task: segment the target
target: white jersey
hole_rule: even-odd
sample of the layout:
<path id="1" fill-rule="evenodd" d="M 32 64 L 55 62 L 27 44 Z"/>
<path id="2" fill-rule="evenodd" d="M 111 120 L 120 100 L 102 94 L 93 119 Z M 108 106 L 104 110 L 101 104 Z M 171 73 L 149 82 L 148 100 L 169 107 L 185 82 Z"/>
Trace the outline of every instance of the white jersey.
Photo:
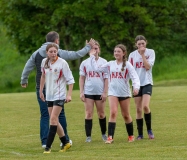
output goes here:
<path id="1" fill-rule="evenodd" d="M 133 66 L 135 69 L 139 77 L 140 81 L 140 86 L 144 86 L 148 84 L 149 84 L 153 85 L 152 70 L 153 64 L 154 66 L 155 58 L 155 54 L 154 50 L 146 48 L 145 53 L 144 53 L 147 60 L 151 67 L 149 70 L 146 70 L 144 66 L 142 57 L 139 53 L 138 50 L 133 51 L 135 52 L 130 53 L 128 60 Z"/>
<path id="2" fill-rule="evenodd" d="M 61 58 L 57 57 L 59 58 L 53 64 L 49 63 L 50 68 L 44 68 L 45 62 L 47 59 L 48 58 L 43 59 L 42 63 L 41 64 L 41 70 L 45 75 L 46 93 L 46 100 L 49 101 L 62 100 L 66 98 L 66 85 L 72 84 L 75 83 L 73 78 L 72 73 L 67 62 Z"/>
<path id="3" fill-rule="evenodd" d="M 99 66 L 96 62 L 93 55 L 92 57 L 91 55 L 92 60 L 92 64 L 95 69 L 101 72 L 106 72 L 106 68 L 108 70 L 110 74 L 109 83 L 108 95 L 119 97 L 131 97 L 131 91 L 129 81 L 130 78 L 134 87 L 134 89 L 139 89 L 140 87 L 140 82 L 137 74 L 133 67 L 127 60 L 126 65 L 124 68 L 124 71 L 121 71 L 122 66 L 122 62 L 121 64 L 117 64 L 116 60 L 112 61 L 110 61 L 104 64 Z"/>
<path id="4" fill-rule="evenodd" d="M 93 67 L 91 64 L 91 58 L 87 58 L 89 59 L 84 60 L 81 64 L 79 68 L 79 75 L 81 76 L 85 76 L 84 90 L 84 94 L 93 95 L 101 95 L 103 93 L 104 89 L 104 79 L 108 78 L 108 73 L 101 72 L 97 72 Z M 99 58 L 96 62 L 99 65 L 105 64 L 107 61 L 104 59 L 100 57 Z"/>

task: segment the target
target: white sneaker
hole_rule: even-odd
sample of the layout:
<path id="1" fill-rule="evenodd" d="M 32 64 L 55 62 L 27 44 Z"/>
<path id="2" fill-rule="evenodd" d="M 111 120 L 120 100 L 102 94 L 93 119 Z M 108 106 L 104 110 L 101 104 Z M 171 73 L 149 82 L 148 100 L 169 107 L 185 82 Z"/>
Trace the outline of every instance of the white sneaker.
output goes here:
<path id="1" fill-rule="evenodd" d="M 41 145 L 43 146 L 41 147 L 45 149 L 46 147 L 46 145 Z"/>
<path id="2" fill-rule="evenodd" d="M 91 142 L 91 137 L 87 137 L 85 142 Z"/>
<path id="3" fill-rule="evenodd" d="M 70 145 L 72 146 L 72 140 L 69 140 Z M 64 145 L 61 143 L 60 146 L 61 147 Z"/>

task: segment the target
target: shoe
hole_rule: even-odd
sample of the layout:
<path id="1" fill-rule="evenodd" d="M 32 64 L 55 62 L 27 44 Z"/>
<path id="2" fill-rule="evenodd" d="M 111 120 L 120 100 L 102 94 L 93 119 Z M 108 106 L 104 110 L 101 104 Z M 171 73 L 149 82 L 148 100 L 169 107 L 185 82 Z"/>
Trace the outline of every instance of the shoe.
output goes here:
<path id="1" fill-rule="evenodd" d="M 108 136 L 107 140 L 104 142 L 107 144 L 111 144 L 113 141 L 112 136 Z"/>
<path id="2" fill-rule="evenodd" d="M 107 139 L 107 137 L 104 133 L 102 136 L 103 141 L 106 141 Z"/>
<path id="3" fill-rule="evenodd" d="M 133 142 L 135 140 L 134 136 L 129 136 L 128 138 L 128 142 Z"/>
<path id="4" fill-rule="evenodd" d="M 91 142 L 91 137 L 87 137 L 85 142 Z"/>
<path id="5" fill-rule="evenodd" d="M 136 140 L 142 140 L 143 139 L 143 135 L 138 135 L 140 136 L 137 136 Z"/>
<path id="6" fill-rule="evenodd" d="M 65 146 L 62 146 L 60 151 L 58 152 L 66 152 L 66 150 L 68 150 L 71 146 L 71 144 L 70 143 L 66 143 Z"/>
<path id="7" fill-rule="evenodd" d="M 148 133 L 149 139 L 154 139 L 154 135 L 152 131 L 153 130 L 148 130 Z"/>
<path id="8" fill-rule="evenodd" d="M 72 147 L 72 140 L 69 140 L 69 142 L 71 145 Z M 64 145 L 61 143 L 60 146 L 61 147 Z"/>
<path id="9" fill-rule="evenodd" d="M 42 153 L 47 154 L 51 153 L 51 149 L 49 148 L 45 148 L 44 152 Z"/>
<path id="10" fill-rule="evenodd" d="M 45 149 L 46 147 L 46 145 L 41 145 L 43 146 L 41 147 Z"/>

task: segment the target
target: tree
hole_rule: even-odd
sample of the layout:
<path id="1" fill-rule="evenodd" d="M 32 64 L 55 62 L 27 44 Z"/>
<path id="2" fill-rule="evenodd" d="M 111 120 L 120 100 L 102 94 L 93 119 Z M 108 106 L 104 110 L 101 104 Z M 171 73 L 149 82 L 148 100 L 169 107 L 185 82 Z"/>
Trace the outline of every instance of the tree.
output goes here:
<path id="1" fill-rule="evenodd" d="M 129 52 L 133 51 L 134 39 L 138 34 L 142 34 L 148 39 L 149 43 L 148 47 L 155 49 L 157 58 L 160 59 L 165 56 L 171 55 L 175 52 L 184 52 L 187 48 L 185 44 L 187 35 L 184 31 L 187 25 L 186 16 L 187 5 L 186 0 L 164 0 L 160 1 L 154 0 L 104 0 L 103 1 L 97 0 L 62 0 L 64 1 L 56 0 L 50 0 L 46 1 L 42 0 L 34 1 L 36 0 L 12 0 L 8 1 L 4 0 L 0 0 L 1 9 L 0 12 L 0 18 L 7 28 L 8 36 L 13 40 L 21 54 L 30 54 L 44 42 L 46 33 L 52 30 L 59 32 L 61 39 L 61 48 L 72 50 L 80 49 L 83 45 L 86 39 L 93 37 L 101 43 L 102 56 L 108 59 L 112 59 L 113 47 L 119 43 L 122 43 L 126 45 Z"/>

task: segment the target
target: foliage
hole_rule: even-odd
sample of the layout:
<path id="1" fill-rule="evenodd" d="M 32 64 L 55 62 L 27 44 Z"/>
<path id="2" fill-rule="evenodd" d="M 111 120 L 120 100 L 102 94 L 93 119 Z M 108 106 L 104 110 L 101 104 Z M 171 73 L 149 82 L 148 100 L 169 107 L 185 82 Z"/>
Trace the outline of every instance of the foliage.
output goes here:
<path id="1" fill-rule="evenodd" d="M 183 53 L 187 48 L 184 44 L 187 39 L 187 34 L 185 31 L 187 24 L 186 17 L 187 5 L 186 0 L 164 0 L 160 1 L 154 0 L 143 0 L 145 1 L 137 0 L 88 0 L 90 1 L 84 0 L 65 0 L 61 1 L 57 0 L 50 0 L 46 1 L 42 0 L 34 1 L 36 0 L 12 0 L 8 1 L 4 0 L 0 0 L 1 9 L 0 12 L 0 17 L 7 29 L 8 36 L 13 40 L 21 54 L 30 54 L 44 42 L 46 33 L 52 30 L 59 32 L 61 39 L 61 48 L 72 50 L 80 49 L 80 46 L 83 46 L 86 39 L 93 37 L 100 42 L 104 58 L 111 59 L 114 46 L 119 43 L 124 43 L 127 47 L 129 52 L 133 51 L 134 39 L 138 34 L 143 34 L 149 40 L 149 48 L 153 48 L 156 52 L 158 60 L 166 56 L 171 56 L 176 53 Z"/>
<path id="2" fill-rule="evenodd" d="M 187 103 L 186 92 L 186 86 L 174 86 L 169 87 L 154 87 L 150 105 L 152 114 L 152 127 L 154 132 L 155 138 L 154 140 L 148 140 L 145 124 L 144 127 L 144 139 L 140 141 L 135 141 L 132 143 L 128 143 L 127 138 L 127 134 L 123 118 L 118 107 L 118 113 L 115 134 L 113 144 L 106 144 L 102 141 L 98 118 L 96 110 L 94 110 L 93 120 L 92 139 L 92 143 L 85 143 L 84 119 L 85 117 L 84 106 L 79 97 L 79 91 L 73 91 L 72 100 L 71 102 L 65 105 L 65 110 L 68 126 L 68 131 L 70 138 L 73 142 L 72 147 L 65 153 L 59 153 L 60 145 L 59 147 L 60 142 L 58 136 L 56 135 L 55 140 L 52 146 L 52 154 L 44 155 L 41 147 L 39 135 L 39 122 L 40 118 L 39 111 L 39 107 L 37 102 L 35 93 L 0 94 L 0 110 L 1 124 L 0 135 L 1 133 L 0 142 L 0 154 L 2 160 L 43 160 L 41 159 L 49 160 L 53 159 L 84 160 L 144 160 L 185 160 L 187 156 L 186 147 L 187 147 L 186 140 L 187 142 L 186 131 L 186 116 L 187 112 L 185 104 Z M 131 113 L 134 123 L 134 135 L 137 136 L 137 132 L 135 120 L 135 105 L 132 97 L 131 102 Z M 109 111 L 108 100 L 106 106 L 106 110 L 107 123 L 109 116 Z"/>

